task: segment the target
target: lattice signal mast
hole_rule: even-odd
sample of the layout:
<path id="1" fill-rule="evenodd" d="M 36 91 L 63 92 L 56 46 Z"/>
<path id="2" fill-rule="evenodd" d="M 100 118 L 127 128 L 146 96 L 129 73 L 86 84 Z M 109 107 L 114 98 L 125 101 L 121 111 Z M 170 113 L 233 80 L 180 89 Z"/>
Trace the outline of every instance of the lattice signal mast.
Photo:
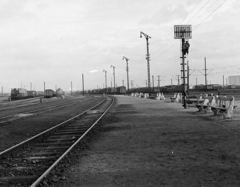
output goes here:
<path id="1" fill-rule="evenodd" d="M 192 37 L 192 29 L 191 25 L 175 25 L 174 28 L 174 38 L 177 39 L 181 39 L 182 41 L 182 50 L 181 48 L 182 53 L 182 57 L 179 58 L 182 58 L 182 63 L 179 65 L 182 65 L 182 82 L 183 88 L 182 99 L 184 108 L 187 108 L 186 101 L 186 87 L 185 66 L 186 65 L 185 60 L 185 55 L 189 53 L 189 49 L 190 45 L 187 40 L 185 43 L 185 39 L 191 39 Z"/>
<path id="2" fill-rule="evenodd" d="M 124 56 L 123 56 L 122 60 L 126 59 L 124 60 L 126 60 L 126 64 L 127 78 L 127 91 L 129 94 L 129 70 L 128 63 L 129 59 Z"/>
<path id="3" fill-rule="evenodd" d="M 105 73 L 105 82 L 106 94 L 108 92 L 107 85 L 107 71 L 105 70 L 102 71 Z"/>
<path id="4" fill-rule="evenodd" d="M 150 89 L 151 88 L 150 77 L 150 59 L 149 48 L 149 44 L 148 39 L 151 38 L 151 37 L 146 34 L 142 32 L 140 32 L 140 37 L 141 39 L 143 34 L 146 39 L 147 47 L 147 53 L 146 57 L 147 61 L 147 67 L 148 73 L 147 71 L 148 75 L 148 88 Z"/>

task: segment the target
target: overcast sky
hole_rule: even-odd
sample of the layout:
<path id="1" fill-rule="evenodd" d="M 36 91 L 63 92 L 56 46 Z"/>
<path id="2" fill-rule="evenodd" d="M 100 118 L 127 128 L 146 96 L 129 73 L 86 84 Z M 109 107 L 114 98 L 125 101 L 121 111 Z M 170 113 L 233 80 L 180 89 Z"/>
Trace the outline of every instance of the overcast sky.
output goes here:
<path id="1" fill-rule="evenodd" d="M 105 81 L 105 75 L 103 70 L 107 70 L 107 83 L 109 87 L 113 81 L 113 70 L 110 66 L 115 66 L 117 87 L 127 83 L 126 61 L 122 59 L 123 55 L 129 59 L 129 78 L 135 86 L 145 86 L 147 78 L 146 39 L 140 37 L 140 30 L 149 36 L 150 67 L 151 81 L 154 74 L 156 86 L 158 74 L 162 78 L 161 85 L 170 85 L 172 78 L 173 84 L 177 84 L 176 76 L 180 74 L 180 40 L 174 38 L 174 25 L 180 25 L 191 24 L 193 29 L 188 58 L 191 71 L 190 83 L 193 85 L 197 84 L 204 84 L 204 77 L 200 72 L 204 73 L 204 56 L 207 60 L 207 69 L 209 83 L 223 84 L 223 76 L 240 75 L 240 25 L 239 21 L 240 15 L 240 1 L 234 0 L 152 0 L 146 1 L 140 0 L 0 0 L 0 82 L 5 91 L 21 86 L 30 89 L 30 82 L 34 90 L 43 90 L 44 80 L 47 88 L 54 90 L 56 86 L 69 91 L 72 80 L 73 89 L 82 89 L 82 74 L 84 74 L 85 82 L 85 89 L 102 88 Z"/>

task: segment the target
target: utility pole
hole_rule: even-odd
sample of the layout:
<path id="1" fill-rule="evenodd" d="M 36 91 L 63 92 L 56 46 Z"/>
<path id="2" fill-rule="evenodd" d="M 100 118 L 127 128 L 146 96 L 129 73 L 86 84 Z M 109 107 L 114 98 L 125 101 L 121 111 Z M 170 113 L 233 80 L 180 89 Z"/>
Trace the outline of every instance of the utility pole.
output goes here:
<path id="1" fill-rule="evenodd" d="M 127 78 L 127 89 L 129 93 L 129 72 L 128 63 L 129 59 L 123 56 L 122 60 L 126 59 L 124 60 L 126 60 L 126 64 Z"/>
<path id="2" fill-rule="evenodd" d="M 196 86 L 197 84 L 197 77 L 196 79 Z"/>
<path id="3" fill-rule="evenodd" d="M 154 90 L 154 75 L 152 75 L 152 78 L 153 88 Z"/>
<path id="4" fill-rule="evenodd" d="M 45 81 L 44 83 L 44 94 L 45 92 Z"/>
<path id="5" fill-rule="evenodd" d="M 224 74 L 223 76 L 223 89 L 224 87 Z"/>
<path id="6" fill-rule="evenodd" d="M 205 59 L 205 70 L 204 68 L 205 73 L 202 73 L 202 72 L 198 70 L 198 71 L 204 75 L 205 77 L 205 85 L 206 87 L 208 83 L 207 82 L 207 75 L 209 75 L 212 70 L 213 69 L 210 70 L 208 74 L 207 73 L 208 68 L 207 70 L 206 66 L 206 56 Z"/>
<path id="7" fill-rule="evenodd" d="M 207 75 L 206 70 L 207 72 L 206 65 L 206 56 L 205 58 L 205 87 L 207 84 Z"/>
<path id="8" fill-rule="evenodd" d="M 146 87 L 147 89 L 147 85 L 148 81 L 146 79 Z"/>
<path id="9" fill-rule="evenodd" d="M 32 91 L 32 83 L 30 83 L 30 91 Z"/>
<path id="10" fill-rule="evenodd" d="M 143 34 L 146 39 L 147 49 L 147 53 L 146 57 L 147 61 L 147 68 L 148 72 L 147 70 L 148 76 L 148 88 L 150 89 L 151 88 L 150 79 L 150 61 L 149 46 L 149 41 L 148 43 L 149 38 L 152 38 L 146 34 L 142 32 L 140 32 L 140 37 L 141 39 Z"/>
<path id="11" fill-rule="evenodd" d="M 190 79 L 190 75 L 196 70 L 194 69 L 191 74 L 190 72 L 189 65 L 189 61 L 187 61 L 187 92 L 189 96 L 189 91 Z"/>
<path id="12" fill-rule="evenodd" d="M 131 80 L 131 87 L 133 90 L 133 80 Z"/>
<path id="13" fill-rule="evenodd" d="M 72 80 L 71 82 L 71 97 L 72 95 Z"/>
<path id="14" fill-rule="evenodd" d="M 115 93 L 115 66 L 111 65 L 110 68 L 113 68 L 113 72 L 114 82 L 114 95 Z"/>
<path id="15" fill-rule="evenodd" d="M 160 83 L 165 77 L 165 76 L 161 78 L 163 79 L 160 79 L 161 76 L 158 75 L 158 87 L 160 87 Z"/>
<path id="16" fill-rule="evenodd" d="M 82 74 L 82 85 L 83 95 L 84 97 L 84 74 Z"/>
<path id="17" fill-rule="evenodd" d="M 181 75 L 177 75 L 178 77 L 177 81 L 178 79 L 178 85 L 180 85 L 180 81 L 179 76 Z"/>
<path id="18" fill-rule="evenodd" d="M 124 87 L 124 80 L 122 80 L 122 84 Z"/>
<path id="19" fill-rule="evenodd" d="M 180 85 L 180 81 L 179 76 L 181 75 L 175 75 L 179 78 L 175 78 L 174 76 L 172 77 L 178 81 L 178 85 Z"/>
<path id="20" fill-rule="evenodd" d="M 172 78 L 171 80 L 171 86 L 172 84 Z"/>
<path id="21" fill-rule="evenodd" d="M 190 75 L 189 70 L 189 62 L 187 60 L 187 93 L 189 97 L 189 79 Z"/>
<path id="22" fill-rule="evenodd" d="M 157 78 L 158 76 L 158 87 L 160 87 L 160 77 L 162 77 L 158 75 Z"/>
<path id="23" fill-rule="evenodd" d="M 105 70 L 102 71 L 105 72 L 105 81 L 106 93 L 108 93 L 107 84 L 107 71 Z"/>

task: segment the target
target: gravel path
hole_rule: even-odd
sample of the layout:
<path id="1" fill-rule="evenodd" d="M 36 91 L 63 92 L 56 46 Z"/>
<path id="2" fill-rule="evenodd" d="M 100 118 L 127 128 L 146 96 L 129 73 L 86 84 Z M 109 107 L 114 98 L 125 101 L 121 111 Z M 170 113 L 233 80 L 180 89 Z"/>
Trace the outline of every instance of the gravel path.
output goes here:
<path id="1" fill-rule="evenodd" d="M 220 186 L 225 187 L 240 186 L 240 129 L 239 125 L 240 115 L 239 108 L 235 112 L 235 118 L 231 120 L 224 120 L 218 116 L 213 117 L 212 114 L 198 113 L 196 108 L 184 109 L 180 103 L 172 103 L 168 101 L 160 101 L 123 96 L 116 96 L 117 102 L 109 115 L 104 119 L 100 129 L 95 135 L 91 137 L 91 141 L 87 143 L 87 149 L 79 152 L 80 158 L 65 170 L 63 179 L 51 185 L 61 187 L 98 186 L 138 186 L 144 187 L 148 186 L 199 187 Z"/>

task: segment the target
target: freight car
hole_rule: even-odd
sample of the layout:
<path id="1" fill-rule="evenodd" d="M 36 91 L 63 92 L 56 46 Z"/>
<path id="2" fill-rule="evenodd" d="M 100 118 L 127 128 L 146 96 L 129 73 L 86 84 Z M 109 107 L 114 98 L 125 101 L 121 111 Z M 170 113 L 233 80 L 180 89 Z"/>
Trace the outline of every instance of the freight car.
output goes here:
<path id="1" fill-rule="evenodd" d="M 42 91 L 37 91 L 37 95 L 40 96 L 44 96 L 44 92 Z"/>
<path id="2" fill-rule="evenodd" d="M 102 93 L 109 94 L 126 94 L 126 87 L 124 86 L 118 86 L 120 87 L 115 87 L 115 93 L 114 90 L 113 86 L 111 89 L 111 87 L 102 89 L 97 89 L 89 90 L 89 93 L 92 94 L 104 94 Z"/>
<path id="3" fill-rule="evenodd" d="M 36 97 L 38 95 L 36 91 L 27 91 L 27 97 L 30 98 Z"/>
<path id="4" fill-rule="evenodd" d="M 50 89 L 45 89 L 44 94 L 45 99 L 46 98 L 50 98 L 55 96 L 56 93 L 52 90 Z"/>
<path id="5" fill-rule="evenodd" d="M 126 94 L 126 87 L 124 86 L 119 86 L 121 87 L 117 87 L 116 90 L 116 94 Z"/>
<path id="6" fill-rule="evenodd" d="M 22 88 L 14 88 L 12 89 L 11 90 L 11 100 L 15 100 L 20 99 L 28 98 L 28 94 L 26 89 Z"/>
<path id="7" fill-rule="evenodd" d="M 56 96 L 59 97 L 63 98 L 65 94 L 63 90 L 60 88 L 59 87 L 56 91 Z"/>

